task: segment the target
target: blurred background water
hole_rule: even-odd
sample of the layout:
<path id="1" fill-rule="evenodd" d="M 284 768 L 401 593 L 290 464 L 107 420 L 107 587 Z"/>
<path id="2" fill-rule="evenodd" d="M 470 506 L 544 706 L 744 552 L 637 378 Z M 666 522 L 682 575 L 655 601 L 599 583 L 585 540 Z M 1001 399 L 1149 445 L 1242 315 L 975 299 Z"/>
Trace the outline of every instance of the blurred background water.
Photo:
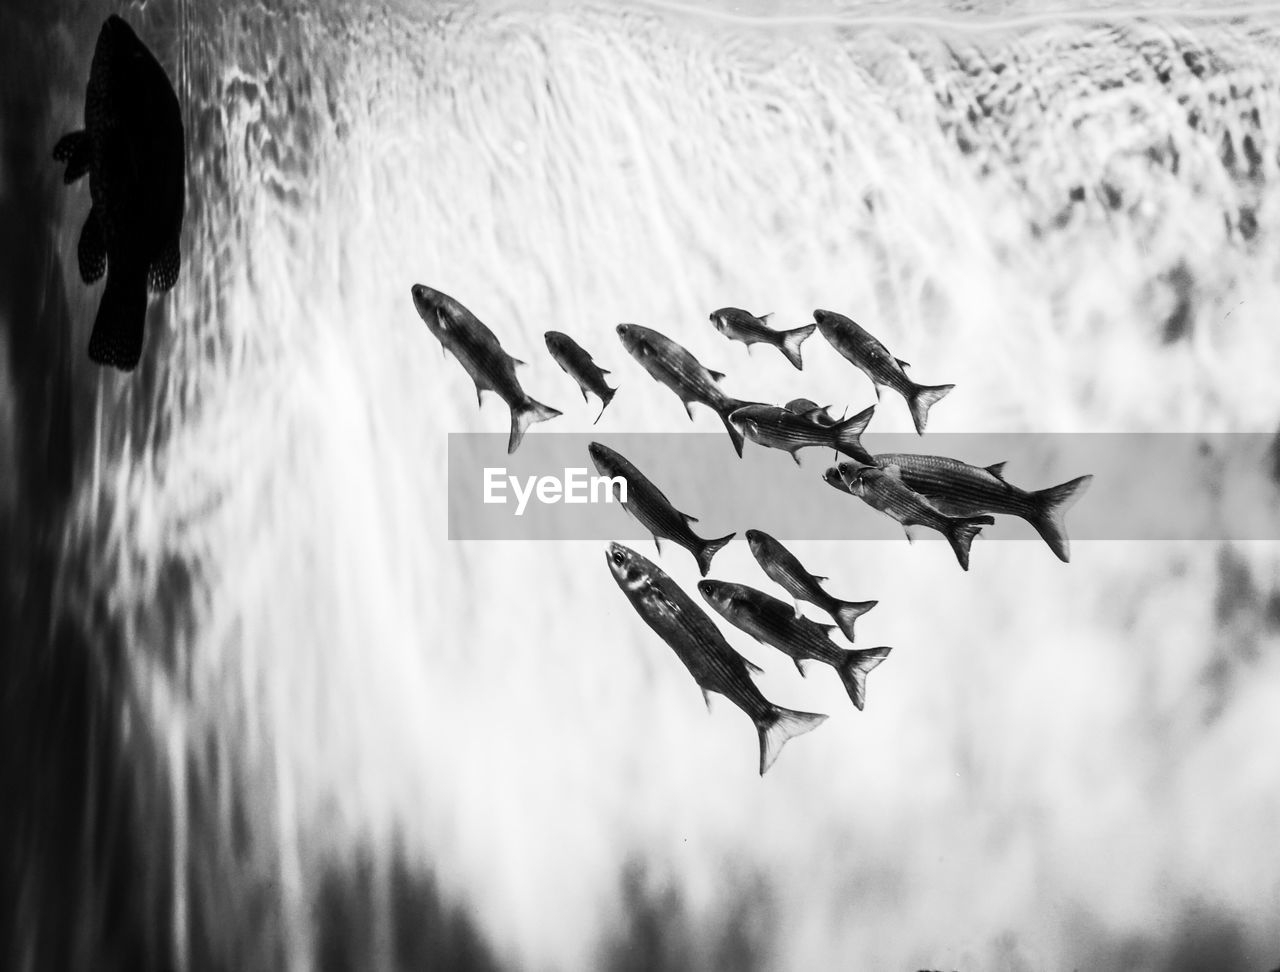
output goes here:
<path id="1" fill-rule="evenodd" d="M 601 543 L 458 543 L 445 538 L 446 432 L 504 431 L 507 413 L 494 398 L 477 409 L 470 382 L 415 316 L 408 287 L 420 281 L 461 299 L 524 361 L 526 389 L 567 414 L 539 431 L 719 430 L 714 414 L 683 409 L 625 356 L 612 331 L 621 320 L 660 328 L 727 375 L 730 395 L 865 407 L 869 385 L 814 337 L 802 372 L 715 335 L 706 313 L 730 303 L 800 324 L 815 306 L 848 311 L 915 366 L 915 377 L 959 386 L 931 415 L 930 431 L 1264 431 L 1278 423 L 1278 16 L 1265 8 L 1215 15 L 1168 3 L 1054 12 L 1032 4 L 290 3 L 8 3 L 0 10 L 0 548 L 3 552 L 3 942 L 8 968 L 654 968 L 1265 969 L 1280 963 L 1280 770 L 1268 741 L 1280 725 L 1280 560 L 1274 543 L 1078 543 L 1067 567 L 1036 542 L 976 544 L 973 571 L 961 573 L 943 544 L 797 542 L 795 552 L 841 596 L 881 601 L 859 624 L 859 646 L 894 645 L 858 714 L 826 671 L 802 681 L 782 656 L 730 631 L 776 702 L 832 715 L 759 779 L 752 728 L 725 702 L 709 717 L 685 671 L 634 614 L 605 568 Z M 189 162 L 183 274 L 171 296 L 152 304 L 144 363 L 132 377 L 96 370 L 83 353 L 100 290 L 79 283 L 74 253 L 88 188 L 64 189 L 49 153 L 58 135 L 79 126 L 92 47 L 103 17 L 123 14 L 170 72 L 184 108 Z M 601 423 L 540 346 L 551 327 L 577 336 L 622 387 Z M 742 542 L 718 555 L 713 576 L 767 586 Z M 708 537 L 753 525 L 720 520 L 714 494 L 686 498 Z M 678 549 L 659 562 L 691 590 L 694 566 Z M 908 431 L 906 411 L 887 398 L 876 427 Z"/>

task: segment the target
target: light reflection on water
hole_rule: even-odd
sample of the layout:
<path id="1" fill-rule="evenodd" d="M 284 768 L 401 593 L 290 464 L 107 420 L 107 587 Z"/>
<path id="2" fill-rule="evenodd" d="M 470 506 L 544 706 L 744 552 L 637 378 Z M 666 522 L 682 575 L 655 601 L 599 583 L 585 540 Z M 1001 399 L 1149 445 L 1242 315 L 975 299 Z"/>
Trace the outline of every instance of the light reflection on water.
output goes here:
<path id="1" fill-rule="evenodd" d="M 755 397 L 869 405 L 871 388 L 814 337 L 802 372 L 716 336 L 706 311 L 730 303 L 801 321 L 815 307 L 848 308 L 927 378 L 958 383 L 931 418 L 930 431 L 1270 431 L 1280 402 L 1271 373 L 1278 138 L 1274 20 L 1045 23 L 991 34 L 812 22 L 776 29 L 643 7 L 301 9 L 152 7 L 130 14 L 179 81 L 190 139 L 191 192 L 184 278 L 151 327 L 146 365 L 132 381 L 91 371 L 81 358 L 96 297 L 74 279 L 74 247 L 88 192 L 48 186 L 71 345 L 11 343 L 10 369 L 45 356 L 78 394 L 69 430 L 46 440 L 71 454 L 70 505 L 43 514 L 60 527 L 58 612 L 100 652 L 89 672 L 107 691 L 95 733 L 119 744 L 128 772 L 99 767 L 139 835 L 139 913 L 154 953 L 235 967 L 392 964 L 433 949 L 460 962 L 573 967 L 593 964 L 1009 968 L 1164 968 L 1200 949 L 1230 965 L 1275 961 L 1277 774 L 1257 743 L 1274 732 L 1276 556 L 1272 545 L 1080 543 L 1068 568 L 1035 544 L 980 544 L 967 575 L 940 544 L 798 544 L 835 592 L 882 602 L 859 626 L 861 643 L 895 645 L 856 714 L 835 679 L 799 678 L 786 660 L 732 633 L 770 699 L 833 715 L 759 780 L 750 725 L 725 703 L 707 717 L 694 685 L 628 607 L 604 568 L 602 544 L 458 544 L 444 536 L 445 432 L 505 429 L 501 405 L 476 406 L 471 385 L 413 314 L 408 287 L 421 281 L 462 299 L 526 362 L 525 388 L 566 412 L 554 431 L 719 430 L 710 412 L 690 420 L 618 347 L 612 326 L 634 320 L 666 331 Z M 39 146 L 74 124 L 98 14 L 56 33 L 52 107 Z M 623 388 L 602 421 L 539 347 L 547 328 L 573 333 Z M 742 543 L 718 555 L 713 576 L 767 586 Z M 83 892 L 83 949 L 104 936 L 100 885 Z M 15 377 L 0 414 L 27 425 L 39 398 Z M 38 509 L 28 441 L 9 513 Z M 678 551 L 660 562 L 690 590 L 695 573 Z M 883 409 L 882 432 L 908 429 L 904 410 Z"/>

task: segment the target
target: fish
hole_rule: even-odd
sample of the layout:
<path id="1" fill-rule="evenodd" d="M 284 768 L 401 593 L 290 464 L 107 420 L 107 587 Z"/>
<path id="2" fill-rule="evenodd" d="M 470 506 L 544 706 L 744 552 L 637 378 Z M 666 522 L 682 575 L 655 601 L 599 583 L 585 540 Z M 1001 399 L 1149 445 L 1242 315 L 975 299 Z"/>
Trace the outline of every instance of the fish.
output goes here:
<path id="1" fill-rule="evenodd" d="M 766 575 L 798 601 L 807 601 L 830 615 L 843 635 L 852 643 L 855 639 L 855 621 L 878 604 L 876 600 L 855 602 L 838 599 L 826 592 L 820 584 L 828 578 L 811 574 L 783 544 L 763 531 L 748 529 L 745 534 L 751 553 Z"/>
<path id="2" fill-rule="evenodd" d="M 902 524 L 905 530 L 916 524 L 942 532 L 949 542 L 962 568 L 968 570 L 971 543 L 983 526 L 994 524 L 992 516 L 950 516 L 941 512 L 928 501 L 904 483 L 897 466 L 880 467 L 846 462 L 835 467 L 851 494 Z"/>
<path id="3" fill-rule="evenodd" d="M 593 424 L 597 423 L 618 390 L 608 386 L 604 376 L 611 373 L 596 365 L 591 355 L 567 334 L 553 330 L 545 332 L 544 338 L 549 352 L 560 367 L 579 385 L 584 401 L 588 401 L 588 392 L 596 395 L 602 403 L 601 411 Z"/>
<path id="4" fill-rule="evenodd" d="M 552 419 L 563 414 L 558 410 L 534 400 L 524 391 L 515 373 L 515 366 L 525 364 L 507 353 L 494 333 L 463 305 L 452 297 L 421 284 L 414 284 L 410 290 L 414 306 L 431 333 L 439 340 L 444 350 L 454 355 L 475 383 L 478 404 L 482 404 L 482 393 L 487 390 L 497 393 L 509 407 L 511 414 L 508 454 L 514 454 L 531 424 Z"/>
<path id="5" fill-rule="evenodd" d="M 689 525 L 698 519 L 677 510 L 665 494 L 622 455 L 598 442 L 591 442 L 588 447 L 588 452 L 601 475 L 611 478 L 622 477 L 627 482 L 626 499 L 622 504 L 633 517 L 653 535 L 655 546 L 661 554 L 659 538 L 669 539 L 687 550 L 694 556 L 703 577 L 709 572 L 713 556 L 733 539 L 736 533 L 709 540 L 697 536 Z"/>
<path id="6" fill-rule="evenodd" d="M 616 331 L 625 348 L 655 380 L 667 387 L 680 398 L 689 416 L 693 418 L 691 404 L 698 403 L 707 406 L 718 414 L 728 432 L 736 452 L 741 458 L 743 446 L 743 434 L 729 422 L 729 414 L 737 408 L 753 403 L 733 398 L 721 391 L 717 384 L 726 375 L 708 369 L 687 349 L 659 332 L 636 324 L 624 323 L 617 325 Z"/>
<path id="7" fill-rule="evenodd" d="M 676 654 L 700 688 L 709 710 L 711 692 L 723 695 L 745 712 L 756 726 L 759 740 L 759 773 L 761 777 L 774 764 L 787 740 L 816 729 L 828 716 L 783 708 L 765 698 L 749 675 L 760 670 L 731 647 L 708 614 L 693 601 L 665 572 L 640 554 L 614 541 L 606 549 L 606 560 L 613 577 L 641 618 Z"/>
<path id="8" fill-rule="evenodd" d="M 801 675 L 805 674 L 801 661 L 813 659 L 834 667 L 854 705 L 859 711 L 865 708 L 867 675 L 889 655 L 892 649 L 886 646 L 860 650 L 841 648 L 831 640 L 829 633 L 837 629 L 832 625 L 823 625 L 795 614 L 791 606 L 763 592 L 745 585 L 712 580 L 701 580 L 696 587 L 703 598 L 727 620 L 762 643 L 776 648 L 791 657 Z"/>
<path id="9" fill-rule="evenodd" d="M 836 350 L 871 379 L 878 399 L 881 386 L 888 387 L 902 395 L 907 401 L 917 434 L 924 434 L 930 408 L 956 387 L 952 384 L 930 386 L 914 383 L 906 374 L 907 362 L 892 356 L 880 341 L 848 317 L 834 312 L 819 309 L 812 312 L 819 331 Z"/>
<path id="10" fill-rule="evenodd" d="M 786 403 L 785 408 L 790 411 L 800 414 L 807 414 L 816 422 L 826 425 L 832 425 L 839 421 L 830 413 L 830 407 L 821 407 L 811 400 L 804 398 L 797 398 Z"/>
<path id="11" fill-rule="evenodd" d="M 796 463 L 800 465 L 799 450 L 811 447 L 827 447 L 864 462 L 871 462 L 871 456 L 861 445 L 860 438 L 874 414 L 875 406 L 871 406 L 849 419 L 833 424 L 824 423 L 825 409 L 816 407 L 809 412 L 800 414 L 785 407 L 753 404 L 743 406 L 730 413 L 729 421 L 748 438 L 764 446 L 788 452 Z"/>
<path id="12" fill-rule="evenodd" d="M 749 350 L 753 344 L 761 343 L 776 347 L 797 370 L 803 370 L 801 346 L 812 334 L 818 325 L 810 324 L 780 332 L 766 325 L 766 321 L 773 314 L 765 314 L 757 317 L 740 308 L 726 307 L 712 312 L 709 318 L 714 327 L 727 338 L 742 342 Z"/>
<path id="13" fill-rule="evenodd" d="M 86 92 L 83 129 L 64 134 L 53 147 L 53 160 L 65 164 L 63 183 L 70 184 L 88 174 L 91 207 L 80 232 L 77 249 L 78 267 L 82 282 L 92 285 L 106 273 L 106 283 L 86 350 L 92 362 L 130 373 L 140 361 L 144 341 L 148 291 L 160 293 L 173 288 L 181 268 L 180 242 L 185 210 L 185 136 L 179 101 L 167 73 L 126 21 L 113 14 L 102 25 L 95 45 Z"/>
<path id="14" fill-rule="evenodd" d="M 1031 524 L 1056 556 L 1064 563 L 1070 562 L 1070 542 L 1065 529 L 1064 516 L 1092 482 L 1092 475 L 1081 476 L 1059 485 L 1036 491 L 1027 491 L 1008 483 L 1003 474 L 1004 462 L 981 467 L 946 457 L 897 453 L 875 455 L 875 463 L 882 468 L 893 466 L 898 467 L 903 483 L 928 499 L 939 510 L 950 515 L 1006 514 L 1022 518 Z"/>

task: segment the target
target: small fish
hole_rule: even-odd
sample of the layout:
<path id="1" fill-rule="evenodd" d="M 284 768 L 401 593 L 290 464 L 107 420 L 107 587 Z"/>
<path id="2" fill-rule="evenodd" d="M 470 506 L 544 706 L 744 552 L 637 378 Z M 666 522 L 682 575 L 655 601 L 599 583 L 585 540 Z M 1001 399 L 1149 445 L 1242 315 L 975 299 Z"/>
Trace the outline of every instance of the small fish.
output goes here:
<path id="1" fill-rule="evenodd" d="M 750 349 L 751 345 L 761 343 L 776 347 L 797 370 L 802 370 L 801 345 L 817 329 L 815 323 L 784 331 L 778 331 L 767 326 L 766 321 L 773 314 L 767 314 L 757 317 L 739 308 L 727 307 L 711 312 L 710 321 L 719 332 L 730 339 L 740 341 Z"/>
<path id="2" fill-rule="evenodd" d="M 903 525 L 904 530 L 914 524 L 937 530 L 946 536 L 962 568 L 968 571 L 970 545 L 983 526 L 994 524 L 992 516 L 951 516 L 944 514 L 904 483 L 897 467 L 891 466 L 884 468 L 847 462 L 839 464 L 836 468 L 851 494 L 861 499 L 868 505 L 886 514 Z"/>
<path id="3" fill-rule="evenodd" d="M 761 777 L 772 766 L 787 740 L 817 728 L 828 716 L 783 708 L 765 699 L 748 674 L 761 671 L 732 648 L 709 616 L 662 570 L 632 549 L 615 542 L 606 550 L 606 561 L 618 585 L 646 624 L 659 635 L 678 656 L 701 689 L 709 710 L 711 691 L 724 695 L 750 717 L 758 731 L 760 752 L 759 771 Z"/>
<path id="4" fill-rule="evenodd" d="M 609 387 L 604 378 L 609 372 L 595 364 L 590 354 L 566 334 L 556 331 L 546 331 L 544 337 L 549 352 L 562 369 L 579 385 L 584 401 L 588 401 L 588 392 L 596 395 L 603 405 L 595 422 L 597 423 L 618 389 Z"/>
<path id="5" fill-rule="evenodd" d="M 761 445 L 788 452 L 796 463 L 800 465 L 799 450 L 811 447 L 830 448 L 861 461 L 871 462 L 871 457 L 861 445 L 860 438 L 874 414 L 875 406 L 870 407 L 850 418 L 831 425 L 822 420 L 827 410 L 817 407 L 803 415 L 784 407 L 753 404 L 741 407 L 730 414 L 729 421 L 747 437 Z"/>
<path id="6" fill-rule="evenodd" d="M 804 398 L 790 400 L 784 407 L 789 411 L 803 415 L 807 414 L 815 421 L 821 424 L 828 425 L 836 424 L 839 420 L 832 415 L 829 407 L 821 407 L 811 400 Z"/>
<path id="7" fill-rule="evenodd" d="M 482 404 L 481 393 L 487 390 L 497 393 L 509 407 L 511 414 L 508 454 L 515 453 L 530 425 L 557 417 L 562 412 L 533 400 L 523 389 L 513 369 L 525 363 L 507 354 L 492 331 L 459 302 L 445 294 L 420 284 L 410 288 L 415 308 L 431 332 L 440 342 L 443 349 L 453 354 L 475 383 L 478 404 Z"/>
<path id="8" fill-rule="evenodd" d="M 93 362 L 131 372 L 140 360 L 143 345 L 148 289 L 156 293 L 172 289 L 180 271 L 180 240 L 185 208 L 185 138 L 178 98 L 164 69 L 126 22 L 113 14 L 104 22 L 97 39 L 86 91 L 83 129 L 66 134 L 54 145 L 53 159 L 66 164 L 63 180 L 67 185 L 88 174 L 92 205 L 77 242 L 80 278 L 88 285 L 108 274 L 89 342 L 88 355 Z"/>
<path id="9" fill-rule="evenodd" d="M 882 468 L 897 466 L 904 484 L 928 499 L 940 511 L 950 515 L 1006 514 L 1019 517 L 1031 524 L 1058 558 L 1065 563 L 1070 561 L 1070 542 L 1065 530 L 1064 515 L 1091 483 L 1092 475 L 1085 475 L 1056 486 L 1037 491 L 1027 491 L 1012 485 L 1004 479 L 1002 462 L 983 468 L 946 457 L 893 453 L 875 455 L 875 463 Z"/>
<path id="10" fill-rule="evenodd" d="M 623 323 L 617 326 L 617 332 L 625 348 L 655 380 L 667 387 L 679 397 L 692 420 L 691 404 L 700 403 L 714 410 L 721 418 L 737 453 L 741 458 L 743 445 L 742 433 L 729 422 L 729 414 L 737 408 L 751 403 L 733 398 L 722 392 L 716 383 L 726 376 L 702 365 L 691 352 L 659 332 L 639 325 Z"/>
<path id="11" fill-rule="evenodd" d="M 886 646 L 857 651 L 836 646 L 829 636 L 836 626 L 822 625 L 807 618 L 796 616 L 791 606 L 765 593 L 744 585 L 704 579 L 697 584 L 702 597 L 725 618 L 760 642 L 778 649 L 792 658 L 801 675 L 805 674 L 800 661 L 813 659 L 835 667 L 855 708 L 861 710 L 865 707 L 866 676 L 889 655 L 892 649 Z"/>
<path id="12" fill-rule="evenodd" d="M 902 395 L 907 401 L 917 433 L 923 434 L 927 421 L 929 409 L 953 389 L 954 384 L 927 386 L 914 383 L 905 373 L 908 363 L 892 356 L 879 340 L 846 316 L 825 310 L 814 310 L 814 317 L 820 332 L 838 352 L 868 376 L 873 381 L 878 399 L 881 385 L 888 387 Z"/>
<path id="13" fill-rule="evenodd" d="M 827 593 L 819 583 L 829 579 L 809 573 L 794 555 L 779 541 L 762 531 L 750 529 L 745 534 L 752 554 L 767 576 L 799 601 L 807 601 L 830 615 L 849 642 L 855 641 L 855 621 L 876 606 L 877 600 L 857 602 L 840 600 Z"/>
<path id="14" fill-rule="evenodd" d="M 667 538 L 689 551 L 696 559 L 701 575 L 705 577 L 709 570 L 713 556 L 734 537 L 735 533 L 716 539 L 706 540 L 697 536 L 689 526 L 698 520 L 677 510 L 664 493 L 640 472 L 629 460 L 600 443 L 592 442 L 587 449 L 599 473 L 610 478 L 621 477 L 627 481 L 627 497 L 622 506 L 653 535 L 655 546 L 661 553 L 659 538 Z"/>

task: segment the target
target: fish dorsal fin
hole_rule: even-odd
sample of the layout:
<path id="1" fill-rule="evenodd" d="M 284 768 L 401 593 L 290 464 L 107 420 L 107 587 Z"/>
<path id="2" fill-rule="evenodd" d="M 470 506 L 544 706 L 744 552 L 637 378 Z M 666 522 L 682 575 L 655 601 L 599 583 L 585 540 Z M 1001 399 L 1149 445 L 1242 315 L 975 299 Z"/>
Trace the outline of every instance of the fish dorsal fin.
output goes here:
<path id="1" fill-rule="evenodd" d="M 515 358 L 510 356 L 510 360 L 513 365 L 522 366 L 527 366 L 526 362 Z"/>
<path id="2" fill-rule="evenodd" d="M 895 358 L 895 360 L 901 369 L 902 368 L 904 370 L 912 366 L 909 363 L 899 358 Z"/>
<path id="3" fill-rule="evenodd" d="M 1003 469 L 1007 462 L 1008 461 L 1000 461 L 1002 462 L 995 463 L 986 467 L 986 470 L 1003 482 L 1004 480 L 1003 473 Z"/>
<path id="4" fill-rule="evenodd" d="M 786 403 L 784 409 L 800 414 L 804 414 L 818 407 L 815 403 L 808 399 L 802 398 L 797 398 Z"/>
<path id="5" fill-rule="evenodd" d="M 720 372 L 708 369 L 708 374 L 714 381 L 718 382 L 724 379 L 726 376 L 725 374 Z"/>
<path id="6" fill-rule="evenodd" d="M 600 374 L 605 375 L 611 374 L 611 371 L 601 368 L 599 370 Z"/>
<path id="7" fill-rule="evenodd" d="M 813 574 L 815 575 L 811 575 L 814 581 L 819 582 L 825 582 L 829 580 L 829 578 L 824 576 Z"/>
<path id="8" fill-rule="evenodd" d="M 768 312 L 757 317 L 758 321 L 762 323 L 768 322 L 766 321 L 773 316 L 773 312 Z"/>
<path id="9" fill-rule="evenodd" d="M 744 657 L 743 661 L 748 671 L 758 674 L 763 674 L 764 670 L 760 667 Z"/>
<path id="10" fill-rule="evenodd" d="M 686 513 L 679 512 L 679 516 L 680 516 L 688 523 L 695 523 L 699 522 L 697 518 Z"/>

